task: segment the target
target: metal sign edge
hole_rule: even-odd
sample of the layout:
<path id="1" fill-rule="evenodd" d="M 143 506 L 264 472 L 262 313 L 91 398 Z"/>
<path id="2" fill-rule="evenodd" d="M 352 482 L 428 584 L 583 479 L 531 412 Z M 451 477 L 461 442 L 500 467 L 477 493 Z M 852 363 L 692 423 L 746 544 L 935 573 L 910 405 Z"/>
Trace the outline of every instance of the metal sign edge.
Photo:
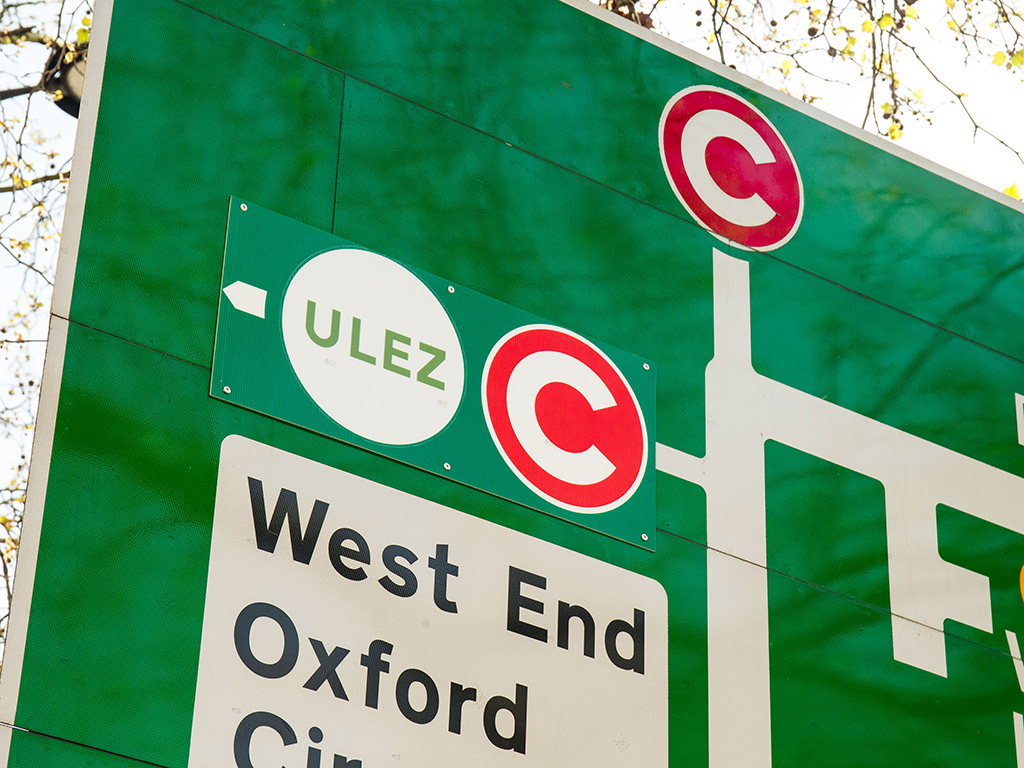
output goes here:
<path id="1" fill-rule="evenodd" d="M 73 155 L 75 161 L 69 186 L 50 315 L 49 332 L 44 361 L 36 425 L 31 452 L 31 479 L 28 486 L 19 554 L 19 565 L 9 618 L 0 679 L 0 726 L 0 767 L 8 765 L 12 733 L 17 708 L 44 510 L 69 326 L 69 316 L 98 116 L 114 0 L 96 0 L 90 39 L 90 62 L 85 79 L 84 95 L 78 120 Z"/>

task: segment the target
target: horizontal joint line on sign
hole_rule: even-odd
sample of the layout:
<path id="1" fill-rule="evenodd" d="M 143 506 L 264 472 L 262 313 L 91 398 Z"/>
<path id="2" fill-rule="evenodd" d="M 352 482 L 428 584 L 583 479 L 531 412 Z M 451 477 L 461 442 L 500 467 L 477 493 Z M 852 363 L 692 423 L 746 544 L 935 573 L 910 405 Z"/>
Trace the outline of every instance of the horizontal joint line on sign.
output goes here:
<path id="1" fill-rule="evenodd" d="M 909 311 L 863 293 L 857 290 L 781 258 L 775 254 L 760 250 L 751 249 L 755 252 L 780 264 L 794 269 L 804 274 L 841 289 L 853 295 L 897 312 L 905 316 L 919 321 L 927 325 L 985 350 L 989 351 L 1016 362 L 1024 362 L 1024 359 L 985 344 L 935 322 L 930 321 Z M 964 304 L 973 302 L 969 301 L 960 303 L 950 309 L 948 314 L 955 317 L 961 310 L 965 308 Z M 1017 264 L 1002 272 L 1013 271 L 1018 269 L 1023 265 Z"/>
<path id="2" fill-rule="evenodd" d="M 705 542 L 681 535 L 656 525 L 655 529 L 657 534 L 698 545 L 704 549 L 748 564 L 754 567 L 760 568 L 771 574 L 778 575 L 798 583 L 888 616 L 894 616 L 910 623 L 951 636 L 976 647 L 983 648 L 1009 658 L 1016 658 L 1008 650 L 978 642 L 963 635 L 947 631 L 942 627 L 936 627 L 891 611 L 884 607 L 865 601 L 816 583 L 770 567 L 766 567 L 747 559 L 717 548 L 708 546 Z"/>
<path id="3" fill-rule="evenodd" d="M 69 739 L 4 722 L 0 722 L 0 727 L 5 727 L 9 729 L 60 742 L 95 752 L 125 759 L 139 764 L 156 768 L 170 768 L 166 765 L 137 758 L 117 752 L 96 747 Z"/>
<path id="4" fill-rule="evenodd" d="M 184 0 L 174 0 L 174 2 L 275 46 L 283 49 L 332 71 L 413 105 L 450 122 L 502 143 L 529 156 L 614 192 L 634 202 L 660 212 L 688 225 L 703 229 L 687 216 L 669 211 L 651 203 L 547 158 L 522 147 L 511 143 L 502 137 L 489 133 L 400 94 L 321 61 L 276 41 L 265 37 L 190 4 Z"/>
<path id="5" fill-rule="evenodd" d="M 212 366 L 196 362 L 164 351 L 147 345 L 129 338 L 62 316 L 54 313 L 54 316 L 63 319 L 69 323 L 95 332 L 142 348 L 201 369 L 208 372 L 212 372 Z"/>

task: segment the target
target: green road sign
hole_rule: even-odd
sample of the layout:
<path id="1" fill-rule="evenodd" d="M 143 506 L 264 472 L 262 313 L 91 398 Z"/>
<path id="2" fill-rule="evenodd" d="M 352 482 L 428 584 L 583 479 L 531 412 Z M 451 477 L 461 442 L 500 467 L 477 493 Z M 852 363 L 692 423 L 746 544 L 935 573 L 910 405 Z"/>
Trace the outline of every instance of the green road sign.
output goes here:
<path id="1" fill-rule="evenodd" d="M 120 0 L 97 7 L 53 312 L 17 584 L 0 682 L 0 763 L 12 766 L 311 768 L 464 762 L 487 765 L 786 766 L 1024 765 L 1024 598 L 1024 344 L 1019 333 L 1023 208 L 579 0 L 521 5 L 465 0 L 445 4 Z"/>

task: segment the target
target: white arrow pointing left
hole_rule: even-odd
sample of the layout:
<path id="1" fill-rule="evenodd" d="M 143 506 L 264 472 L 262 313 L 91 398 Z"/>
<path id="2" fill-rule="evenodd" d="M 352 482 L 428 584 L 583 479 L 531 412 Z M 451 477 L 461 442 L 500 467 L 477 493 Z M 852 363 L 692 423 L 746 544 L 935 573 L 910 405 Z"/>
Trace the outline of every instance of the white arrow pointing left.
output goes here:
<path id="1" fill-rule="evenodd" d="M 267 291 L 241 281 L 236 281 L 222 290 L 234 308 L 264 320 Z"/>

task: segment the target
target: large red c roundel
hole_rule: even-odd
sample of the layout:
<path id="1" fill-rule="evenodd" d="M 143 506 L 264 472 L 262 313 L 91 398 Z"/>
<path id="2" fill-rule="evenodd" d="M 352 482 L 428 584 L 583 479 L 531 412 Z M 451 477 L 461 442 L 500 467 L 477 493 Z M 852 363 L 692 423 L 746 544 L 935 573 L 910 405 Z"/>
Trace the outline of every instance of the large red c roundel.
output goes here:
<path id="1" fill-rule="evenodd" d="M 802 218 L 804 197 L 801 178 L 793 154 L 779 132 L 756 107 L 732 92 L 711 86 L 693 86 L 675 94 L 664 107 L 659 128 L 659 140 L 664 170 L 678 199 L 697 222 L 719 238 L 750 250 L 772 250 L 786 243 L 796 232 Z"/>
<path id="2" fill-rule="evenodd" d="M 573 512 L 596 513 L 612 510 L 630 498 L 642 481 L 647 463 L 648 450 L 646 429 L 638 401 L 624 376 L 604 353 L 588 341 L 564 329 L 545 325 L 530 325 L 511 331 L 494 346 L 484 367 L 482 389 L 484 413 L 492 439 L 508 466 L 533 492 L 559 507 Z"/>

